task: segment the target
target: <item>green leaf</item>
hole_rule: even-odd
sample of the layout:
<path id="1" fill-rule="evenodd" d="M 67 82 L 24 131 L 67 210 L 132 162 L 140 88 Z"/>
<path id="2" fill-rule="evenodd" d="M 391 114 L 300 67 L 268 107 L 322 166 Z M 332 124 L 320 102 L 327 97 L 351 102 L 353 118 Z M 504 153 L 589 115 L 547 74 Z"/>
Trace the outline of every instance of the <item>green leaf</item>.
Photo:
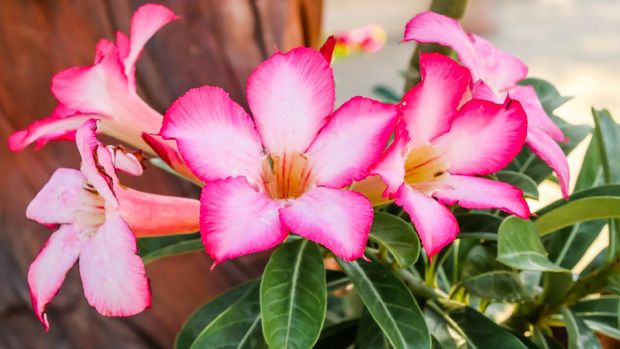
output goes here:
<path id="1" fill-rule="evenodd" d="M 392 347 L 389 341 L 368 311 L 364 311 L 359 321 L 359 328 L 355 342 L 356 344 L 355 349 L 391 349 Z"/>
<path id="2" fill-rule="evenodd" d="M 583 318 L 594 316 L 599 316 L 618 317 L 618 311 L 620 304 L 620 298 L 617 296 L 602 296 L 597 298 L 582 300 L 571 307 L 571 309 L 574 314 Z"/>
<path id="3" fill-rule="evenodd" d="M 198 233 L 194 234 L 190 234 L 149 238 L 142 238 L 138 239 L 138 246 L 139 254 L 146 264 L 165 257 L 199 251 L 203 251 L 204 247 L 201 241 Z"/>
<path id="4" fill-rule="evenodd" d="M 497 238 L 496 234 L 502 221 L 501 217 L 492 214 L 479 212 L 468 212 L 470 213 L 458 214 L 456 216 L 460 228 L 460 232 L 456 237 L 460 239 L 469 237 L 478 238 L 483 238 L 492 240 Z"/>
<path id="5" fill-rule="evenodd" d="M 563 205 L 551 210 L 540 216 L 535 222 L 536 227 L 541 235 L 548 234 L 580 222 L 611 218 L 620 218 L 620 197 L 612 196 L 600 196 L 598 197 L 590 197 L 567 202 Z"/>
<path id="6" fill-rule="evenodd" d="M 523 285 L 517 273 L 506 271 L 493 271 L 478 275 L 474 277 L 462 281 L 462 286 L 471 294 L 481 298 L 499 302 L 521 302 L 531 300 L 531 297 Z"/>
<path id="7" fill-rule="evenodd" d="M 593 221 L 578 223 L 570 227 L 563 228 L 556 233 L 550 236 L 550 240 L 547 245 L 549 253 L 549 259 L 564 268 L 571 269 L 580 261 L 596 238 L 598 237 L 606 223 L 604 220 L 597 220 Z"/>
<path id="8" fill-rule="evenodd" d="M 190 348 L 192 344 L 196 339 L 200 333 L 207 325 L 239 300 L 246 296 L 251 289 L 257 284 L 257 281 L 253 281 L 241 285 L 229 291 L 228 291 L 202 306 L 191 315 L 184 323 L 176 338 L 174 347 L 177 349 L 185 349 Z"/>
<path id="9" fill-rule="evenodd" d="M 501 349 L 527 349 L 527 347 L 507 330 L 498 325 L 493 321 L 477 311 L 469 307 L 461 307 L 448 311 L 448 314 L 465 336 L 469 348 L 479 349 L 498 348 L 501 342 Z"/>
<path id="10" fill-rule="evenodd" d="M 528 78 L 518 83 L 521 85 L 531 85 L 535 89 L 541 103 L 547 114 L 552 114 L 552 112 L 560 106 L 565 103 L 573 97 L 561 96 L 555 87 L 550 83 L 544 80 L 536 78 Z"/>
<path id="11" fill-rule="evenodd" d="M 496 261 L 497 250 L 493 244 L 476 244 L 466 252 L 466 254 L 460 263 L 462 266 L 460 273 L 460 279 L 468 279 L 487 272 L 498 270 L 505 270 L 509 268 Z"/>
<path id="12" fill-rule="evenodd" d="M 358 330 L 358 319 L 352 319 L 324 328 L 319 339 L 313 349 L 348 348 L 354 343 L 355 337 Z"/>
<path id="13" fill-rule="evenodd" d="M 379 326 L 394 348 L 398 349 L 405 348 L 431 348 L 430 336 L 421 311 L 409 289 L 391 271 L 376 260 L 369 262 L 362 261 L 344 262 L 339 260 L 340 265 L 353 283 L 357 292 L 375 321 Z"/>
<path id="14" fill-rule="evenodd" d="M 402 97 L 394 90 L 390 87 L 385 85 L 373 85 L 372 90 L 373 94 L 377 96 L 381 101 L 388 103 L 399 103 Z"/>
<path id="15" fill-rule="evenodd" d="M 562 307 L 561 311 L 564 317 L 568 334 L 569 344 L 568 349 L 594 349 L 601 348 L 600 343 L 592 331 L 581 318 L 577 317 L 566 307 Z"/>
<path id="16" fill-rule="evenodd" d="M 386 213 L 380 212 L 376 212 L 373 221 L 369 237 L 371 241 L 375 242 L 389 251 L 398 265 L 402 268 L 410 267 L 418 258 L 420 250 L 420 244 L 419 239 L 411 224 L 407 222 L 399 217 Z"/>
<path id="17" fill-rule="evenodd" d="M 425 307 L 424 311 L 424 315 L 428 325 L 428 327 L 434 339 L 436 339 L 439 343 L 442 349 L 457 349 L 458 347 L 456 340 L 453 336 L 449 330 L 450 325 L 447 320 L 448 316 L 443 311 L 439 314 L 439 309 L 429 307 Z"/>
<path id="18" fill-rule="evenodd" d="M 501 171 L 496 173 L 498 180 L 504 182 L 511 184 L 522 190 L 525 197 L 526 197 L 538 200 L 539 196 L 538 187 L 537 183 L 530 177 L 523 173 L 512 171 Z"/>
<path id="19" fill-rule="evenodd" d="M 539 271 L 565 272 L 566 270 L 554 264 L 548 259 L 536 228 L 532 222 L 515 216 L 510 216 L 504 220 L 499 229 L 498 236 L 498 255 L 497 260 L 504 264 L 517 269 Z"/>
<path id="20" fill-rule="evenodd" d="M 244 297 L 240 299 L 235 303 L 228 307 L 209 323 L 198 335 L 190 347 L 190 349 L 208 348 L 268 348 L 262 336 L 260 320 L 259 287 L 259 283 L 254 283 L 248 290 Z"/>
<path id="21" fill-rule="evenodd" d="M 318 339 L 325 319 L 327 301 L 326 278 L 321 252 L 317 245 L 305 239 L 301 239 L 293 242 L 281 245 L 271 256 L 263 274 L 260 290 L 260 298 L 263 334 L 270 347 L 281 348 L 311 348 Z"/>
<path id="22" fill-rule="evenodd" d="M 571 272 L 560 273 L 554 272 L 545 272 L 543 275 L 543 293 L 538 303 L 548 305 L 546 306 L 553 307 L 559 305 L 564 301 L 568 292 L 574 284 L 573 276 Z"/>

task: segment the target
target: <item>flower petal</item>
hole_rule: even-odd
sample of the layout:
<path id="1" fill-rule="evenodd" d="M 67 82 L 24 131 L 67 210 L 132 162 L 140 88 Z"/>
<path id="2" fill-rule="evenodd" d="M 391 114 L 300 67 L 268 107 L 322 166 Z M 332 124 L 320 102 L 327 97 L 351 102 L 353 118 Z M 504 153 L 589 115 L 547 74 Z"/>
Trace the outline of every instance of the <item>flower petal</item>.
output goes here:
<path id="1" fill-rule="evenodd" d="M 298 47 L 284 54 L 277 52 L 256 68 L 250 76 L 247 83 L 247 99 L 264 146 L 273 154 L 281 154 L 289 152 L 303 153 L 311 143 L 333 110 L 335 97 L 333 73 L 330 66 L 321 53 L 310 48 Z"/>
<path id="2" fill-rule="evenodd" d="M 363 97 L 354 97 L 341 106 L 333 115 L 307 151 L 317 184 L 335 188 L 341 188 L 348 185 L 354 180 L 360 180 L 366 177 L 369 169 L 380 157 L 393 130 L 398 114 L 396 107 Z"/>
<path id="3" fill-rule="evenodd" d="M 462 107 L 454 121 L 450 130 L 434 140 L 433 144 L 439 148 L 449 165 L 449 172 L 453 174 L 477 175 L 485 175 L 496 171 L 506 166 L 520 151 L 524 143 L 527 130 L 527 118 L 520 104 L 516 101 L 508 100 L 502 105 L 486 101 L 472 100 Z"/>
<path id="4" fill-rule="evenodd" d="M 150 287 L 142 260 L 136 253 L 137 249 L 135 237 L 125 222 L 117 215 L 107 214 L 105 223 L 101 225 L 95 234 L 84 246 L 81 253 L 79 266 L 85 295 L 90 305 L 96 308 L 99 313 L 106 316 L 129 316 L 138 314 L 151 305 Z"/>
<path id="5" fill-rule="evenodd" d="M 107 148 L 111 155 L 112 161 L 114 165 L 114 168 L 130 175 L 135 176 L 139 176 L 143 174 L 144 166 L 142 162 L 144 158 L 140 151 L 135 152 L 131 152 L 126 149 L 122 146 L 118 146 L 108 145 Z"/>
<path id="6" fill-rule="evenodd" d="M 463 207 L 471 209 L 499 209 L 526 219 L 530 217 L 530 210 L 524 198 L 521 190 L 509 184 L 484 178 L 456 175 L 452 175 L 447 179 L 446 186 L 436 192 L 432 195 L 444 204 L 452 205 L 457 204 Z"/>
<path id="7" fill-rule="evenodd" d="M 132 232 L 138 237 L 143 237 L 167 235 L 193 233 L 199 231 L 200 202 L 193 199 L 155 194 L 138 191 L 130 188 L 118 188 L 116 192 L 119 202 L 119 212 L 124 221 L 128 224 Z"/>
<path id="8" fill-rule="evenodd" d="M 528 131 L 526 142 L 530 149 L 548 165 L 555 173 L 559 181 L 562 192 L 564 198 L 568 200 L 569 192 L 570 173 L 566 156 L 558 144 L 547 134 L 535 128 L 530 128 Z"/>
<path id="9" fill-rule="evenodd" d="M 174 102 L 165 114 L 164 123 L 160 133 L 165 139 L 176 139 L 181 154 L 192 171 L 203 181 L 209 181 L 244 175 L 252 184 L 256 184 L 258 180 L 262 156 L 260 139 L 248 114 L 239 105 L 232 101 L 226 92 L 221 88 L 209 86 L 204 86 L 189 91 Z"/>
<path id="10" fill-rule="evenodd" d="M 475 80 L 481 79 L 496 91 L 502 91 L 514 86 L 519 81 L 527 77 L 527 68 L 524 63 L 515 57 L 498 49 L 486 40 L 478 36 L 466 33 L 457 20 L 430 11 L 426 11 L 417 15 L 407 23 L 404 35 L 404 41 L 415 40 L 422 43 L 437 43 L 450 47 L 455 50 L 463 64 L 470 69 Z"/>
<path id="11" fill-rule="evenodd" d="M 323 245 L 343 260 L 350 261 L 363 257 L 364 250 L 368 237 L 373 218 L 373 211 L 370 202 L 362 195 L 356 192 L 322 187 L 317 187 L 293 201 L 291 205 L 280 210 L 282 223 L 286 225 L 293 233 Z"/>
<path id="12" fill-rule="evenodd" d="M 139 7 L 134 13 L 131 20 L 129 49 L 124 60 L 125 72 L 130 85 L 135 91 L 135 64 L 146 43 L 157 31 L 170 22 L 179 18 L 169 9 L 163 5 L 155 4 L 146 4 Z M 121 43 L 119 43 L 119 50 L 121 47 Z"/>
<path id="13" fill-rule="evenodd" d="M 568 140 L 561 130 L 552 120 L 546 112 L 541 104 L 535 91 L 532 86 L 524 86 L 518 85 L 509 90 L 509 97 L 519 101 L 527 115 L 529 128 L 536 127 L 542 130 L 557 142 L 565 142 Z"/>
<path id="14" fill-rule="evenodd" d="M 468 69 L 460 65 L 450 58 L 440 54 L 433 53 L 420 55 L 420 69 L 422 81 L 406 93 L 401 103 L 401 108 L 408 132 L 412 140 L 413 145 L 421 145 L 431 141 L 435 137 L 449 130 L 453 119 L 456 114 L 458 105 L 470 83 L 471 77 Z"/>
<path id="15" fill-rule="evenodd" d="M 409 214 L 421 240 L 423 246 L 429 258 L 433 256 L 455 239 L 459 231 L 458 225 L 456 220 L 452 213 L 444 206 L 432 198 L 404 184 L 397 193 L 395 199 L 395 203 L 403 208 Z"/>
<path id="16" fill-rule="evenodd" d="M 380 160 L 371 170 L 372 174 L 378 175 L 387 186 L 385 195 L 391 195 L 397 192 L 400 187 L 404 182 L 405 170 L 405 162 L 408 152 L 408 144 L 411 142 L 404 122 L 399 122 L 396 127 L 395 136 L 393 141 L 385 152 Z"/>
<path id="17" fill-rule="evenodd" d="M 81 192 L 86 184 L 85 178 L 80 171 L 64 168 L 58 168 L 52 175 L 50 179 L 36 195 L 29 204 L 26 210 L 26 217 L 44 225 L 49 225 L 67 223 L 72 223 L 74 220 L 74 211 L 81 206 L 80 198 Z"/>
<path id="18" fill-rule="evenodd" d="M 47 306 L 57 293 L 63 282 L 67 273 L 77 260 L 84 241 L 78 237 L 76 230 L 70 225 L 61 225 L 59 229 L 51 235 L 31 265 L 28 271 L 28 280 L 32 304 L 37 316 L 44 326 L 47 332 L 49 325 L 45 311 Z"/>
<path id="19" fill-rule="evenodd" d="M 269 249 L 284 241 L 288 235 L 286 230 L 280 223 L 278 211 L 279 207 L 277 203 L 250 186 L 244 177 L 236 177 L 223 180 L 207 182 L 203 188 L 200 200 L 201 204 L 200 220 L 202 240 L 208 253 L 218 264 L 225 260 Z"/>
<path id="20" fill-rule="evenodd" d="M 165 140 L 160 136 L 147 133 L 142 133 L 142 138 L 157 155 L 169 166 L 181 175 L 194 182 L 200 185 L 202 184 L 201 180 L 197 177 L 194 174 L 183 159 L 178 149 L 176 141 L 170 140 Z"/>
<path id="21" fill-rule="evenodd" d="M 336 41 L 335 37 L 332 35 L 328 37 L 320 48 L 319 51 L 323 56 L 327 62 L 331 64 L 335 47 L 336 45 Z"/>
<path id="22" fill-rule="evenodd" d="M 92 115 L 77 114 L 69 115 L 64 115 L 58 112 L 58 107 L 50 116 L 36 121 L 31 124 L 25 129 L 16 132 L 9 137 L 8 141 L 10 150 L 14 151 L 18 151 L 22 150 L 32 143 L 35 143 L 35 147 L 39 149 L 48 142 L 52 140 L 75 140 L 75 130 L 85 121 L 92 117 Z"/>

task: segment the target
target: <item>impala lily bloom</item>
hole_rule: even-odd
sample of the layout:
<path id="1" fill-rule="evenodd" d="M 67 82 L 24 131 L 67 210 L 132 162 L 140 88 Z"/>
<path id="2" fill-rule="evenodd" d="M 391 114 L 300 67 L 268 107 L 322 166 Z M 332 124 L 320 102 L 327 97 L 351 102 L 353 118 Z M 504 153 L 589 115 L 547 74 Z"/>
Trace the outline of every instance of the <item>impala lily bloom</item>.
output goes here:
<path id="1" fill-rule="evenodd" d="M 530 212 L 520 190 L 508 184 L 475 176 L 492 174 L 505 166 L 518 154 L 524 142 L 527 125 L 526 115 L 518 102 L 510 100 L 503 104 L 495 104 L 489 101 L 471 100 L 458 108 L 471 80 L 469 71 L 448 57 L 437 54 L 421 54 L 420 67 L 422 82 L 407 92 L 401 103 L 402 119 L 397 128 L 394 141 L 385 152 L 382 159 L 371 172 L 380 176 L 387 186 L 385 194 L 391 197 L 409 213 L 428 255 L 432 256 L 454 239 L 459 230 L 455 217 L 444 205 L 458 204 L 466 208 L 477 209 L 498 208 L 524 218 L 529 217 Z"/>
<path id="2" fill-rule="evenodd" d="M 335 58 L 345 57 L 357 53 L 372 53 L 381 50 L 385 44 L 387 35 L 384 29 L 377 25 L 370 24 L 362 27 L 357 28 L 334 35 L 335 43 Z"/>
<path id="3" fill-rule="evenodd" d="M 94 64 L 86 67 L 73 67 L 56 74 L 53 79 L 51 89 L 59 104 L 49 117 L 35 122 L 26 129 L 17 132 L 9 138 L 9 146 L 13 151 L 20 150 L 34 142 L 38 148 L 53 139 L 74 139 L 76 129 L 87 120 L 93 117 L 100 119 L 102 132 L 143 150 L 153 152 L 142 139 L 142 133 L 157 133 L 160 129 L 163 117 L 142 100 L 136 92 L 135 65 L 146 42 L 164 25 L 178 18 L 172 11 L 161 5 L 148 4 L 140 7 L 132 16 L 130 34 L 129 38 L 120 32 L 116 32 L 116 44 L 104 39 L 98 41 Z"/>
<path id="4" fill-rule="evenodd" d="M 253 119 L 220 88 L 207 86 L 191 90 L 176 101 L 166 113 L 161 134 L 164 138 L 176 140 L 181 153 L 190 168 L 205 184 L 201 196 L 201 233 L 206 250 L 217 263 L 243 255 L 272 248 L 284 240 L 290 231 L 325 246 L 343 259 L 349 261 L 362 257 L 373 216 L 371 203 L 360 194 L 343 188 L 367 175 L 369 167 L 379 158 L 392 131 L 398 114 L 395 106 L 356 96 L 334 111 L 334 85 L 333 74 L 328 62 L 321 53 L 309 48 L 296 48 L 287 53 L 276 53 L 254 70 L 247 82 L 247 96 Z"/>
<path id="5" fill-rule="evenodd" d="M 150 305 L 150 290 L 143 263 L 140 257 L 136 255 L 136 243 L 134 235 L 143 236 L 193 232 L 198 229 L 199 201 L 144 193 L 120 186 L 114 170 L 115 165 L 121 167 L 126 171 L 136 173 L 139 164 L 132 163 L 134 157 L 121 155 L 116 149 L 114 154 L 95 139 L 96 121 L 91 119 L 77 130 L 76 141 L 82 160 L 81 171 L 64 168 L 58 169 L 29 205 L 26 212 L 27 217 L 47 226 L 60 225 L 59 229 L 52 234 L 30 267 L 28 277 L 34 310 L 47 330 L 49 326 L 44 309 L 58 291 L 68 271 L 78 259 L 84 291 L 87 301 L 105 316 L 127 316 L 139 313 Z"/>
<path id="6" fill-rule="evenodd" d="M 564 142 L 568 139 L 549 117 L 544 110 L 532 86 L 521 86 L 516 84 L 527 76 L 527 66 L 517 58 L 500 50 L 484 39 L 476 35 L 467 33 L 456 20 L 433 12 L 427 11 L 416 16 L 407 23 L 404 35 L 404 41 L 414 40 L 423 43 L 433 42 L 450 47 L 455 50 L 462 64 L 470 69 L 474 80 L 473 97 L 502 103 L 507 95 L 511 98 L 520 102 L 528 117 L 528 126 L 526 142 L 530 149 L 551 167 L 558 177 L 564 198 L 568 198 L 569 172 L 566 156 L 556 142 Z"/>

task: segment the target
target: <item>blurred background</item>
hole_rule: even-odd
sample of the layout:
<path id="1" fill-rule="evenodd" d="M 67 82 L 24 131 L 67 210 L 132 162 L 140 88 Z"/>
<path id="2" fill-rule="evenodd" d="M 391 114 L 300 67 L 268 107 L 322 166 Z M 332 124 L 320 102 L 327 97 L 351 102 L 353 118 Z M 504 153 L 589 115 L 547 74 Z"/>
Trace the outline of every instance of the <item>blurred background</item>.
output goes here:
<path id="1" fill-rule="evenodd" d="M 153 291 L 153 308 L 136 317 L 124 319 L 102 317 L 89 307 L 83 296 L 78 274 L 75 268 L 49 308 L 50 332 L 46 334 L 32 311 L 26 281 L 26 269 L 50 233 L 44 228 L 25 219 L 25 206 L 57 167 L 78 167 L 79 161 L 73 143 L 55 142 L 36 152 L 30 148 L 20 153 L 11 153 L 4 144 L 10 134 L 52 111 L 55 103 L 48 87 L 54 73 L 70 66 L 91 64 L 98 38 L 112 38 L 115 30 L 127 32 L 132 12 L 145 1 L 129 0 L 1 0 L 0 5 L 0 143 L 0 162 L 3 170 L 0 179 L 0 348 L 169 348 L 181 324 L 191 311 L 224 290 L 261 273 L 265 255 L 252 256 L 218 266 L 213 272 L 208 271 L 211 263 L 203 252 L 154 262 L 147 267 Z M 338 59 L 334 64 L 338 103 L 356 95 L 372 96 L 373 85 L 382 84 L 402 93 L 404 82 L 402 77 L 414 48 L 413 43 L 400 43 L 405 22 L 417 13 L 428 8 L 429 1 L 415 0 L 191 0 L 173 1 L 155 1 L 168 6 L 184 18 L 167 26 L 149 42 L 138 64 L 139 94 L 162 113 L 170 103 L 188 89 L 205 84 L 223 86 L 239 103 L 244 104 L 245 79 L 254 67 L 278 48 L 283 51 L 298 45 L 318 46 L 327 35 L 371 24 L 381 25 L 388 37 L 381 51 Z M 592 124 L 589 107 L 608 108 L 612 114 L 620 115 L 620 100 L 617 95 L 620 78 L 620 2 L 616 0 L 471 0 L 463 22 L 466 29 L 484 36 L 501 48 L 523 59 L 530 68 L 530 76 L 542 78 L 553 83 L 563 95 L 576 96 L 556 113 L 571 122 Z M 150 167 L 140 179 L 123 178 L 124 183 L 139 189 L 160 193 L 197 197 L 198 189 Z M 549 202 L 559 197 L 559 189 L 550 184 L 541 193 L 541 202 Z M 570 158 L 571 170 L 576 171 L 585 150 L 586 141 Z"/>

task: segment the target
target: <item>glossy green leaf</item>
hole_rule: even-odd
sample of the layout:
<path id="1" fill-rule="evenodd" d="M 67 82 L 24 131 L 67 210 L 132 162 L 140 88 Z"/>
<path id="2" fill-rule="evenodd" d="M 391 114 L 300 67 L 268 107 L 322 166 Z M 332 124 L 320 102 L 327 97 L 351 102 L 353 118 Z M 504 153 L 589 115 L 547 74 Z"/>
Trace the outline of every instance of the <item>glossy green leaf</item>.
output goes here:
<path id="1" fill-rule="evenodd" d="M 602 297 L 582 300 L 571 307 L 571 311 L 576 315 L 582 317 L 601 316 L 618 317 L 618 309 L 620 305 L 620 297 L 616 296 L 600 296 Z"/>
<path id="2" fill-rule="evenodd" d="M 497 260 L 502 263 L 511 267 L 524 270 L 563 272 L 566 270 L 554 264 L 548 259 L 536 228 L 532 222 L 515 216 L 510 216 L 504 220 L 499 229 L 498 238 L 498 255 Z"/>
<path id="3" fill-rule="evenodd" d="M 186 321 L 177 335 L 175 342 L 175 349 L 185 349 L 190 348 L 192 344 L 201 332 L 208 324 L 225 311 L 239 300 L 246 296 L 251 289 L 257 285 L 258 281 L 253 281 L 241 285 L 229 291 L 228 291 L 202 306 L 191 315 Z"/>
<path id="4" fill-rule="evenodd" d="M 599 219 L 616 218 L 620 218 L 620 197 L 612 196 L 601 196 L 597 197 L 591 197 L 570 201 L 565 204 L 545 213 L 538 218 L 535 222 L 536 227 L 541 235 L 548 234 L 577 223 Z"/>
<path id="5" fill-rule="evenodd" d="M 190 234 L 149 238 L 142 238 L 138 239 L 138 251 L 143 260 L 147 264 L 159 259 L 166 257 L 198 251 L 204 251 L 204 247 L 201 241 L 198 233 L 194 234 Z"/>
<path id="6" fill-rule="evenodd" d="M 355 342 L 356 344 L 355 349 L 391 349 L 392 347 L 389 341 L 370 314 L 366 311 L 364 311 L 359 321 L 359 328 Z"/>
<path id="7" fill-rule="evenodd" d="M 362 261 L 344 262 L 339 260 L 340 265 L 353 283 L 357 292 L 375 321 L 388 339 L 394 348 L 399 349 L 403 348 L 428 349 L 431 345 L 430 336 L 422 313 L 409 289 L 391 271 L 376 260 L 369 262 Z"/>
<path id="8" fill-rule="evenodd" d="M 402 268 L 406 268 L 415 263 L 418 258 L 420 250 L 420 244 L 419 239 L 411 224 L 396 216 L 386 213 L 380 212 L 376 212 L 374 218 L 371 228 L 369 239 L 383 247 L 389 251 L 398 265 Z"/>
<path id="9" fill-rule="evenodd" d="M 196 337 L 189 349 L 210 348 L 237 348 L 241 349 L 252 348 L 268 348 L 263 338 L 260 321 L 261 319 L 259 299 L 259 284 L 255 283 L 248 290 L 244 297 L 240 299 L 232 305 L 228 307 L 207 325 Z"/>
<path id="10" fill-rule="evenodd" d="M 487 272 L 498 270 L 504 270 L 508 269 L 507 267 L 496 260 L 497 251 L 494 245 L 490 244 L 476 244 L 466 252 L 466 254 L 461 262 L 462 268 L 461 266 L 460 277 L 462 279 L 468 279 Z"/>
<path id="11" fill-rule="evenodd" d="M 450 326 L 447 320 L 448 316 L 443 311 L 440 313 L 437 311 L 441 309 L 434 309 L 430 307 L 425 307 L 424 311 L 424 315 L 428 325 L 429 330 L 434 338 L 439 344 L 442 349 L 456 349 L 460 346 L 457 345 L 457 340 L 464 341 L 460 338 L 454 338 L 452 333 L 455 333 L 455 330 L 451 333 L 449 329 Z"/>
<path id="12" fill-rule="evenodd" d="M 565 297 L 574 284 L 573 274 L 568 271 L 563 273 L 551 272 L 545 272 L 543 275 L 543 291 L 539 303 L 552 307 L 562 304 L 565 299 Z"/>
<path id="13" fill-rule="evenodd" d="M 500 343 L 502 349 L 527 349 L 527 347 L 507 330 L 477 311 L 469 307 L 460 307 L 447 312 L 449 316 L 459 328 L 465 336 L 469 348 L 478 349 L 499 348 Z"/>
<path id="14" fill-rule="evenodd" d="M 499 302 L 521 302 L 531 300 L 531 297 L 523 285 L 517 273 L 506 271 L 493 271 L 477 275 L 461 282 L 462 286 L 471 294 L 481 298 Z"/>
<path id="15" fill-rule="evenodd" d="M 569 344 L 568 349 L 597 349 L 601 348 L 600 342 L 599 342 L 594 333 L 581 318 L 575 316 L 568 308 L 562 306 L 562 312 L 565 322 L 568 334 Z"/>
<path id="16" fill-rule="evenodd" d="M 263 274 L 260 290 L 260 298 L 263 334 L 270 347 L 279 348 L 311 348 L 318 339 L 325 319 L 327 301 L 326 278 L 321 252 L 317 245 L 305 239 L 295 241 L 281 245 L 271 256 Z"/>
<path id="17" fill-rule="evenodd" d="M 489 213 L 477 212 L 467 212 L 469 213 L 457 214 L 456 217 L 459 225 L 460 231 L 456 238 L 460 239 L 469 237 L 476 238 L 482 238 L 492 240 L 497 240 L 497 232 L 502 221 L 501 217 Z"/>
<path id="18" fill-rule="evenodd" d="M 358 327 L 359 319 L 352 319 L 330 326 L 324 328 L 314 348 L 315 349 L 349 348 L 354 343 Z"/>
<path id="19" fill-rule="evenodd" d="M 522 190 L 525 197 L 531 198 L 536 200 L 539 198 L 538 185 L 532 178 L 523 173 L 512 171 L 501 171 L 496 173 L 497 179 L 500 181 L 508 183 Z"/>

